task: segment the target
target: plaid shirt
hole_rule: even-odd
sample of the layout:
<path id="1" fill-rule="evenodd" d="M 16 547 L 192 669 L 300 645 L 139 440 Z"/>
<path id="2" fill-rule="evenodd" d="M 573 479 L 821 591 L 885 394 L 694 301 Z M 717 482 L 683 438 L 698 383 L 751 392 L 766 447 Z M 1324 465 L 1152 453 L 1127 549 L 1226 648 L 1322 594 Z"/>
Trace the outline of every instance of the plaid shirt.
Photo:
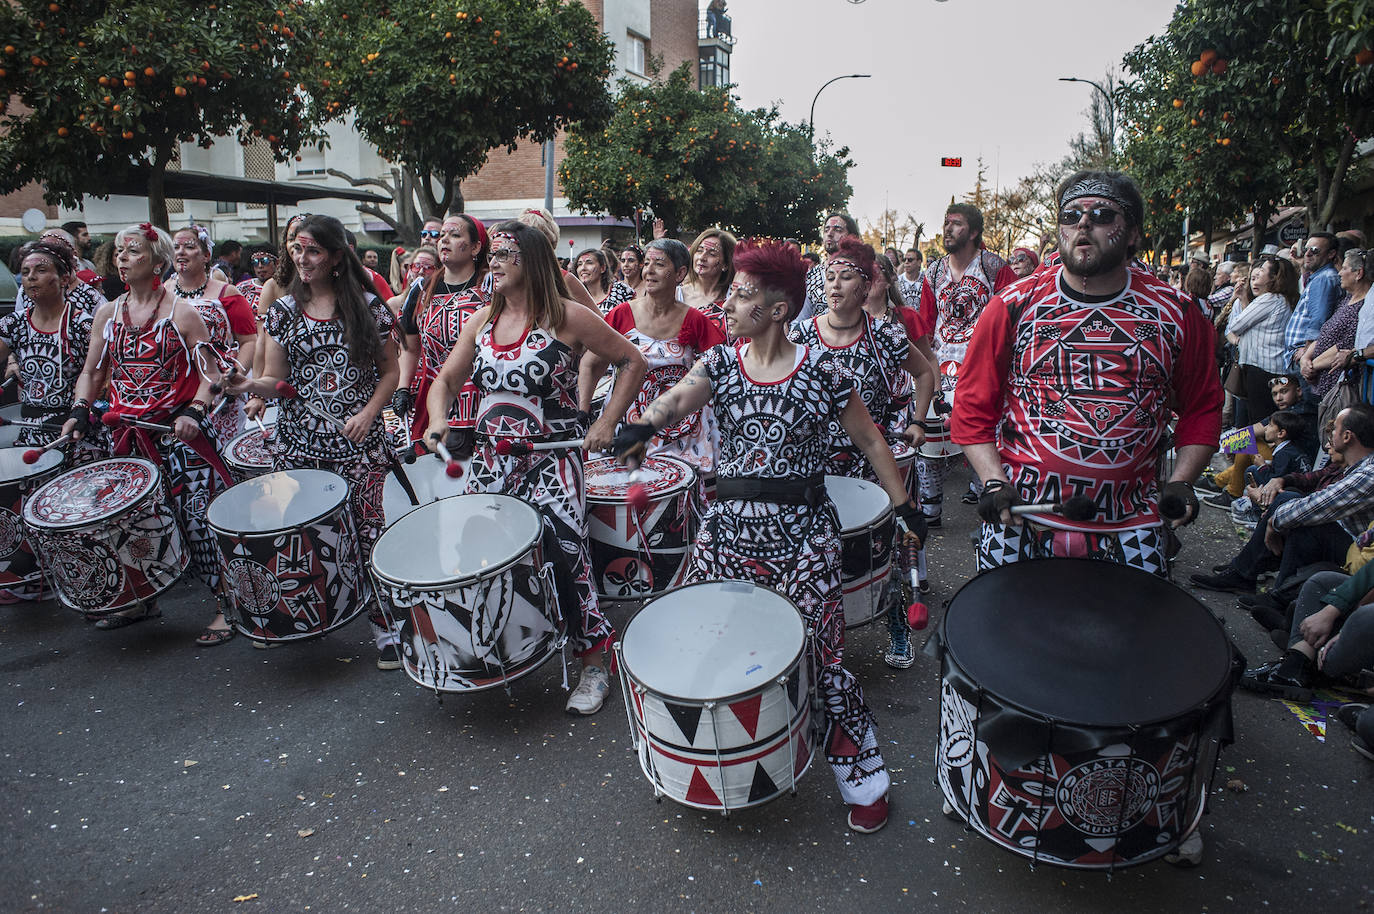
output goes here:
<path id="1" fill-rule="evenodd" d="M 1205 305 L 1204 309 L 1209 319 L 1213 319 L 1235 295 L 1235 286 L 1228 280 L 1225 284 L 1215 289 L 1205 300 Z"/>
<path id="2" fill-rule="evenodd" d="M 1360 535 L 1374 520 L 1374 454 L 1371 454 L 1349 469 L 1341 479 L 1305 497 L 1284 503 L 1274 511 L 1270 522 L 1276 532 L 1302 526 L 1314 526 L 1335 521 L 1354 538 Z"/>
<path id="3" fill-rule="evenodd" d="M 1285 329 L 1284 343 L 1289 355 L 1295 358 L 1298 349 L 1317 338 L 1323 325 L 1332 315 L 1342 292 L 1337 270 L 1328 264 L 1312 275 L 1309 279 Z"/>

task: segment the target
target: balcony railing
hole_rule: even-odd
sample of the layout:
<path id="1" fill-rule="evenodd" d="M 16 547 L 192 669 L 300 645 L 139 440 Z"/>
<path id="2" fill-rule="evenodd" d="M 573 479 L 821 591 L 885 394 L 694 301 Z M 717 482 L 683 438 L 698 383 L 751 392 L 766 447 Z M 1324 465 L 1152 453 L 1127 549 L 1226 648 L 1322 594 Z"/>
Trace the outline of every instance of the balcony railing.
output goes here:
<path id="1" fill-rule="evenodd" d="M 732 21 L 730 16 L 722 12 L 705 9 L 700 11 L 698 32 L 699 40 L 708 41 L 717 41 L 729 47 L 733 47 L 737 40 L 732 36 Z"/>

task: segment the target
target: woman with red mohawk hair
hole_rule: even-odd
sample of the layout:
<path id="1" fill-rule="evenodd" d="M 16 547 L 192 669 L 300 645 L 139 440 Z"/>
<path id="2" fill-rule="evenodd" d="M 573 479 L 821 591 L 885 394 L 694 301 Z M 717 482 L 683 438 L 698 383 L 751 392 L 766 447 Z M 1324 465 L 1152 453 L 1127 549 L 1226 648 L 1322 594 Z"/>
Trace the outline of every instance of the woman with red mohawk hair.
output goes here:
<path id="1" fill-rule="evenodd" d="M 816 633 L 817 685 L 828 721 L 823 747 L 849 811 L 849 828 L 867 834 L 887 824 L 889 776 L 879 750 L 874 722 L 856 678 L 842 666 L 844 625 L 841 600 L 840 533 L 836 510 L 825 489 L 825 467 L 833 449 L 828 428 L 835 421 L 867 457 L 905 525 L 919 523 L 920 512 L 909 499 L 888 446 L 847 378 L 835 371 L 825 352 L 789 341 L 784 330 L 801 309 L 805 295 L 805 267 L 795 246 L 768 241 L 736 252 L 736 274 L 723 310 L 729 335 L 746 341 L 736 348 L 724 343 L 707 351 L 684 378 L 617 433 L 613 447 L 621 462 L 637 462 L 659 429 L 711 404 L 722 438 L 717 459 L 717 496 L 704 519 L 692 558 L 691 580 L 742 579 L 772 587 L 790 598 Z"/>

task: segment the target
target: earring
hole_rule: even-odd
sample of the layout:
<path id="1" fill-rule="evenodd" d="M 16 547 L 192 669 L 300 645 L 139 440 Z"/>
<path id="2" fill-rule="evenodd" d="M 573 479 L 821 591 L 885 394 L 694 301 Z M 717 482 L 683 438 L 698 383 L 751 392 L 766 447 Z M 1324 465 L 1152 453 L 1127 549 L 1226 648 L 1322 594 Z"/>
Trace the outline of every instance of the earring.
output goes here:
<path id="1" fill-rule="evenodd" d="M 331 276 L 336 279 L 340 276 L 340 272 L 337 266 L 331 272 Z"/>

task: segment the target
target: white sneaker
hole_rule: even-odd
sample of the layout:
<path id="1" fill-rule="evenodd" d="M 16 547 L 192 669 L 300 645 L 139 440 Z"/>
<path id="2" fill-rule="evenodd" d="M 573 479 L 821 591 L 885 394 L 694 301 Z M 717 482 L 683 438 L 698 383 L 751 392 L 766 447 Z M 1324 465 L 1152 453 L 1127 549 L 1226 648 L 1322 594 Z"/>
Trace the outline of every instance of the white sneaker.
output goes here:
<path id="1" fill-rule="evenodd" d="M 584 715 L 594 714 L 600 710 L 610 689 L 607 672 L 603 668 L 596 666 L 588 666 L 583 668 L 578 684 L 569 697 L 565 707 L 566 712 Z"/>
<path id="2" fill-rule="evenodd" d="M 1195 830 L 1184 839 L 1175 851 L 1165 855 L 1164 862 L 1178 867 L 1187 868 L 1197 866 L 1202 862 L 1204 845 L 1201 837 L 1200 830 Z"/>

